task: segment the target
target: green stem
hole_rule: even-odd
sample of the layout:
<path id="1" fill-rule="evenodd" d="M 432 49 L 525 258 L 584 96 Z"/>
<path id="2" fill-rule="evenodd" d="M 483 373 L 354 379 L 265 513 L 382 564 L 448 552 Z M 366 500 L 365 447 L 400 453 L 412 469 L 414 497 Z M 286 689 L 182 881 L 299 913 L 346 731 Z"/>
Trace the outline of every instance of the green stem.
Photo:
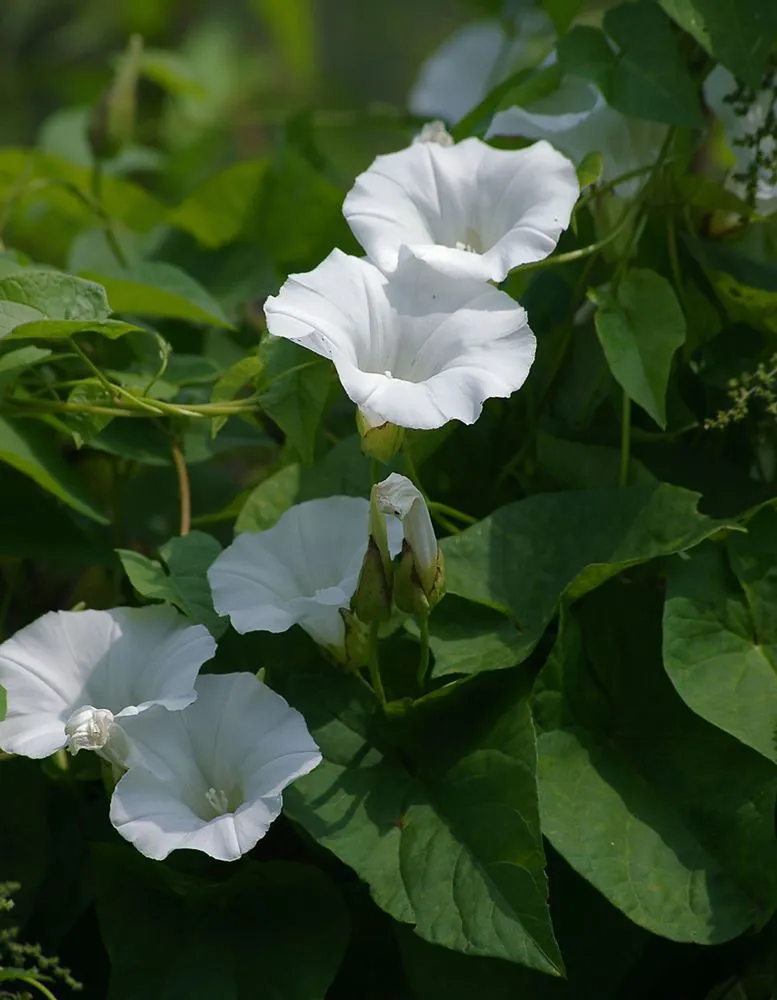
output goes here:
<path id="1" fill-rule="evenodd" d="M 103 159 L 96 157 L 93 164 L 91 181 L 92 195 L 102 222 L 108 244 L 117 261 L 122 268 L 128 268 L 129 263 L 116 235 L 112 220 L 104 208 L 102 199 L 104 170 Z"/>
<path id="2" fill-rule="evenodd" d="M 430 500 L 426 502 L 430 512 L 437 511 L 441 513 L 446 514 L 461 521 L 466 524 L 471 525 L 478 523 L 478 519 L 455 508 L 446 504 Z"/>
<path id="3" fill-rule="evenodd" d="M 368 666 L 372 687 L 381 705 L 386 705 L 386 696 L 381 677 L 380 671 L 378 649 L 378 634 L 379 622 L 370 623 L 368 657 Z"/>
<path id="4" fill-rule="evenodd" d="M 628 486 L 630 455 L 631 425 L 631 400 L 624 390 L 623 397 L 621 431 L 620 468 L 619 484 L 621 488 Z"/>
<path id="5" fill-rule="evenodd" d="M 422 615 L 418 617 L 418 622 L 420 633 L 420 644 L 421 648 L 418 669 L 418 687 L 423 692 L 428 671 L 430 654 L 429 643 L 428 615 Z"/>

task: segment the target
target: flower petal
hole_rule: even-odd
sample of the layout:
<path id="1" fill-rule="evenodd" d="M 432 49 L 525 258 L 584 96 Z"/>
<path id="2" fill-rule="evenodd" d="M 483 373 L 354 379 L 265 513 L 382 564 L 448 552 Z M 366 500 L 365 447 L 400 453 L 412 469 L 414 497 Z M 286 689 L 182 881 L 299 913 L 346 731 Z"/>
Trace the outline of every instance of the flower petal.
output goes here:
<path id="1" fill-rule="evenodd" d="M 544 141 L 522 150 L 497 150 L 473 137 L 448 148 L 431 142 L 417 142 L 399 152 L 377 157 L 372 166 L 358 177 L 343 206 L 344 215 L 359 242 L 381 269 L 391 273 L 398 265 L 400 248 L 406 245 L 414 255 L 451 275 L 501 281 L 517 265 L 539 260 L 551 253 L 568 223 L 580 190 L 573 164 Z"/>
<path id="2" fill-rule="evenodd" d="M 309 630 L 317 641 L 324 641 L 318 633 L 325 632 L 331 644 L 337 645 L 343 639 L 343 627 L 338 608 L 347 606 L 353 593 L 367 544 L 369 505 L 364 498 L 330 497 L 297 504 L 284 513 L 274 527 L 262 532 L 241 534 L 213 563 L 208 572 L 216 610 L 230 616 L 233 626 L 239 632 L 262 630 L 281 633 L 297 622 Z"/>

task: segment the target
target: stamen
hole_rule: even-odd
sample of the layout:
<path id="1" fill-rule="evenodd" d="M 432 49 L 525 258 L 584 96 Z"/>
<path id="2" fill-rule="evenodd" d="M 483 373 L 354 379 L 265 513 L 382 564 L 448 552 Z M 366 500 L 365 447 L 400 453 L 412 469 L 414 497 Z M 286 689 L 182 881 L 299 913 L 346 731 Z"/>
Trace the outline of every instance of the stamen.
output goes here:
<path id="1" fill-rule="evenodd" d="M 392 380 L 393 376 L 393 375 L 391 371 L 387 369 L 383 372 L 384 376 Z"/>
<path id="2" fill-rule="evenodd" d="M 228 798 L 225 792 L 211 787 L 206 792 L 205 797 L 208 803 L 214 810 L 217 814 L 222 815 L 230 810 Z"/>

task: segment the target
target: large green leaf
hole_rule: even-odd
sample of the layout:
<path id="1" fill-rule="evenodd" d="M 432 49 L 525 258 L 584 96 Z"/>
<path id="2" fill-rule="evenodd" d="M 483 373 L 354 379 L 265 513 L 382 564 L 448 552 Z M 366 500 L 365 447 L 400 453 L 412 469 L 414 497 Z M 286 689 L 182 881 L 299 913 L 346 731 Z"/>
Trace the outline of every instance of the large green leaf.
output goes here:
<path id="1" fill-rule="evenodd" d="M 174 537 L 160 547 L 159 552 L 164 564 L 131 550 L 117 549 L 118 556 L 133 587 L 139 595 L 150 600 L 168 601 L 176 606 L 194 622 L 205 625 L 216 638 L 227 629 L 228 620 L 216 614 L 207 577 L 207 570 L 221 551 L 221 545 L 212 535 L 198 531 L 193 531 L 185 536 Z"/>
<path id="2" fill-rule="evenodd" d="M 660 0 L 661 8 L 721 63 L 756 90 L 760 89 L 768 55 L 777 37 L 777 8 L 773 3 L 762 0 Z"/>
<path id="3" fill-rule="evenodd" d="M 262 341 L 259 356 L 261 372 L 259 404 L 281 429 L 306 464 L 313 460 L 317 432 L 326 404 L 332 380 L 332 369 L 327 361 L 286 340 L 269 336 Z"/>
<path id="4" fill-rule="evenodd" d="M 682 703 L 667 680 L 661 664 L 661 594 L 653 584 L 612 582 L 582 602 L 583 647 L 569 620 L 548 669 L 541 674 L 534 703 L 545 731 L 539 739 L 541 813 L 544 833 L 569 862 L 636 923 L 657 934 L 676 940 L 712 944 L 733 938 L 773 909 L 777 897 L 777 846 L 773 834 L 777 772 L 770 763 L 699 718 Z"/>
<path id="5" fill-rule="evenodd" d="M 604 17 L 604 28 L 619 48 L 617 63 L 610 80 L 608 100 L 613 107 L 631 117 L 702 129 L 705 123 L 696 87 L 686 66 L 669 20 L 654 0 L 639 0 L 635 3 L 624 3 L 608 10 Z"/>
<path id="6" fill-rule="evenodd" d="M 97 507 L 87 492 L 80 478 L 63 456 L 57 439 L 40 425 L 28 420 L 13 419 L 0 417 L 0 461 L 12 466 L 33 480 L 41 487 L 81 513 L 100 523 L 108 523 L 108 519 Z"/>
<path id="7" fill-rule="evenodd" d="M 273 526 L 284 512 L 293 505 L 299 491 L 301 468 L 297 462 L 284 467 L 260 483 L 248 496 L 235 522 L 235 532 L 254 531 L 261 531 Z"/>
<path id="8" fill-rule="evenodd" d="M 109 320 L 111 310 L 104 288 L 99 284 L 52 270 L 27 269 L 0 279 L 0 337 L 58 339 L 66 338 L 81 331 L 93 331 L 114 338 L 136 329 L 130 325 Z"/>
<path id="9" fill-rule="evenodd" d="M 596 330 L 612 374 L 630 398 L 640 405 L 663 429 L 666 425 L 666 397 L 672 361 L 675 353 L 685 340 L 686 324 L 681 307 L 669 282 L 654 272 L 643 269 L 632 269 L 627 275 L 614 294 L 606 291 L 597 293 Z"/>
<path id="10" fill-rule="evenodd" d="M 114 312 L 127 313 L 164 318 L 174 318 L 229 328 L 231 324 L 218 304 L 207 291 L 185 272 L 170 264 L 154 261 L 141 261 L 129 268 L 103 266 L 99 273 L 88 273 L 88 277 L 94 278 L 104 286 Z"/>
<path id="11" fill-rule="evenodd" d="M 112 965 L 108 1000 L 148 1000 L 152 997 L 204 1000 L 215 997 L 231 1000 L 255 1000 L 259 995 L 270 1000 L 324 1000 L 348 943 L 348 915 L 339 893 L 323 874 L 309 866 L 281 862 L 263 863 L 247 862 L 212 883 L 179 874 L 165 866 L 150 862 L 127 850 L 100 846 L 95 852 L 95 892 L 100 931 Z"/>
<path id="12" fill-rule="evenodd" d="M 247 223 L 258 211 L 262 200 L 268 163 L 265 159 L 238 163 L 207 179 L 189 195 L 173 213 L 170 221 L 191 233 L 205 246 L 218 247 L 237 239 L 244 229 Z"/>
<path id="13" fill-rule="evenodd" d="M 290 670 L 287 696 L 303 713 L 324 755 L 324 763 L 285 792 L 285 811 L 367 882 L 375 901 L 397 920 L 414 924 L 416 933 L 430 942 L 467 953 L 509 959 L 549 973 L 561 972 L 561 958 L 550 926 L 542 845 L 536 808 L 534 731 L 528 709 L 525 679 L 505 673 L 498 676 L 497 689 L 446 700 L 445 712 L 398 718 L 386 731 L 374 716 L 374 702 L 357 682 L 325 668 L 310 672 Z M 392 740 L 408 733 L 419 734 L 401 755 Z"/>
<path id="14" fill-rule="evenodd" d="M 517 630 L 519 660 L 531 652 L 555 614 L 562 595 L 579 596 L 629 566 L 693 547 L 718 529 L 721 524 L 697 513 L 698 494 L 663 484 L 630 487 L 622 490 L 539 494 L 501 508 L 486 519 L 441 543 L 446 565 L 447 591 L 492 607 L 510 615 Z"/>
<path id="15" fill-rule="evenodd" d="M 581 76 L 594 82 L 605 95 L 609 94 L 611 81 L 617 64 L 616 56 L 602 31 L 589 25 L 576 25 L 567 35 L 559 39 L 557 46 L 559 64 L 565 73 Z"/>
<path id="16" fill-rule="evenodd" d="M 734 564 L 750 577 L 744 593 L 730 570 L 723 545 L 701 546 L 685 559 L 673 559 L 668 566 L 668 584 L 664 618 L 664 663 L 669 676 L 679 694 L 693 711 L 777 763 L 777 629 L 775 625 L 774 575 L 777 514 L 767 508 L 750 523 L 750 533 L 730 540 Z"/>

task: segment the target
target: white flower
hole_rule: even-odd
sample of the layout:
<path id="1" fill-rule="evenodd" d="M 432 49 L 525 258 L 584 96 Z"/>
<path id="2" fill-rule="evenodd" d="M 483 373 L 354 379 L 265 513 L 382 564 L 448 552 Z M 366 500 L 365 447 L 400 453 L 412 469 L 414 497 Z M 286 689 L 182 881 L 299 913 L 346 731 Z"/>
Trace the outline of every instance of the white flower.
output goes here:
<path id="1" fill-rule="evenodd" d="M 277 297 L 268 298 L 265 308 L 269 332 L 296 342 L 332 360 L 347 396 L 359 407 L 367 425 L 376 426 L 385 422 L 416 429 L 438 428 L 454 418 L 470 425 L 478 418 L 485 398 L 508 396 L 524 383 L 534 358 L 535 338 L 528 326 L 525 311 L 511 298 L 481 280 L 449 277 L 407 254 L 391 279 L 369 261 L 350 257 L 335 249 L 314 271 L 290 276 Z"/>
<path id="2" fill-rule="evenodd" d="M 501 282 L 514 267 L 545 258 L 553 251 L 563 230 L 567 227 L 580 190 L 573 164 L 544 141 L 520 150 L 498 150 L 474 137 L 448 147 L 432 142 L 417 142 L 398 152 L 380 156 L 356 180 L 342 207 L 346 220 L 369 256 L 387 273 L 398 266 L 401 247 L 407 246 L 412 254 L 449 275 Z"/>
<path id="3" fill-rule="evenodd" d="M 762 90 L 755 94 L 755 99 L 743 115 L 737 113 L 729 99 L 737 90 L 737 80 L 724 66 L 717 65 L 706 79 L 703 88 L 707 104 L 722 124 L 731 166 L 736 174 L 747 175 L 755 159 L 756 151 L 751 145 L 755 136 L 760 135 L 757 146 L 768 162 L 777 167 L 775 159 L 774 134 L 767 127 L 767 113 L 775 96 L 768 90 Z M 777 183 L 772 173 L 762 167 L 756 172 L 755 187 L 755 201 L 759 211 L 764 215 L 777 210 Z M 746 183 L 733 177 L 726 183 L 730 190 L 746 201 L 749 194 Z"/>
<path id="4" fill-rule="evenodd" d="M 599 152 L 603 159 L 603 178 L 608 181 L 629 172 L 650 166 L 656 161 L 667 132 L 666 125 L 628 118 L 610 107 L 595 86 L 581 79 L 566 75 L 556 90 L 524 107 L 514 107 L 498 112 L 492 120 L 486 136 L 520 136 L 530 139 L 546 139 L 578 165 L 588 153 Z M 634 195 L 644 181 L 643 177 L 622 183 L 618 191 L 625 196 Z"/>
<path id="5" fill-rule="evenodd" d="M 319 644 L 336 650 L 342 648 L 345 640 L 345 626 L 340 610 L 348 608 L 355 590 L 368 542 L 369 501 L 362 498 L 338 496 L 308 501 L 291 507 L 272 528 L 257 533 L 241 533 L 217 558 L 207 572 L 217 612 L 230 616 L 233 627 L 240 633 L 261 630 L 278 633 L 298 624 Z"/>
<path id="6" fill-rule="evenodd" d="M 534 66 L 545 53 L 550 37 L 550 24 L 547 16 L 537 10 L 527 10 L 517 18 L 521 36 L 511 39 L 506 33 L 503 24 L 495 20 L 475 22 L 457 30 L 423 64 L 408 100 L 409 110 L 419 116 L 438 116 L 449 122 L 457 122 L 487 95 L 488 91 L 517 70 Z"/>
<path id="7" fill-rule="evenodd" d="M 397 517 L 403 525 L 405 541 L 410 549 L 419 578 L 424 590 L 430 593 L 434 586 L 439 567 L 439 548 L 427 505 L 422 494 L 407 477 L 392 472 L 386 479 L 376 485 L 375 492 L 375 499 L 379 512 Z"/>
<path id="8" fill-rule="evenodd" d="M 322 759 L 301 715 L 289 706 L 284 699 L 250 674 L 205 675 L 196 680 L 197 701 L 179 713 L 154 708 L 127 721 L 126 727 L 133 746 L 129 769 L 117 784 L 111 801 L 110 818 L 118 832 L 146 856 L 161 861 L 173 850 L 185 848 L 199 850 L 219 860 L 235 860 L 255 845 L 282 811 L 282 790 L 295 779 L 311 771 Z"/>
<path id="9" fill-rule="evenodd" d="M 95 749 L 108 759 L 118 763 L 126 749 L 118 723 L 157 704 L 169 709 L 182 709 L 196 698 L 193 683 L 201 665 L 213 656 L 216 643 L 202 625 L 190 626 L 185 618 L 170 607 L 158 606 L 150 608 L 48 612 L 0 645 L 0 683 L 7 692 L 7 715 L 0 725 L 0 746 L 4 751 L 40 759 L 66 746 L 74 755 L 81 749 Z"/>

